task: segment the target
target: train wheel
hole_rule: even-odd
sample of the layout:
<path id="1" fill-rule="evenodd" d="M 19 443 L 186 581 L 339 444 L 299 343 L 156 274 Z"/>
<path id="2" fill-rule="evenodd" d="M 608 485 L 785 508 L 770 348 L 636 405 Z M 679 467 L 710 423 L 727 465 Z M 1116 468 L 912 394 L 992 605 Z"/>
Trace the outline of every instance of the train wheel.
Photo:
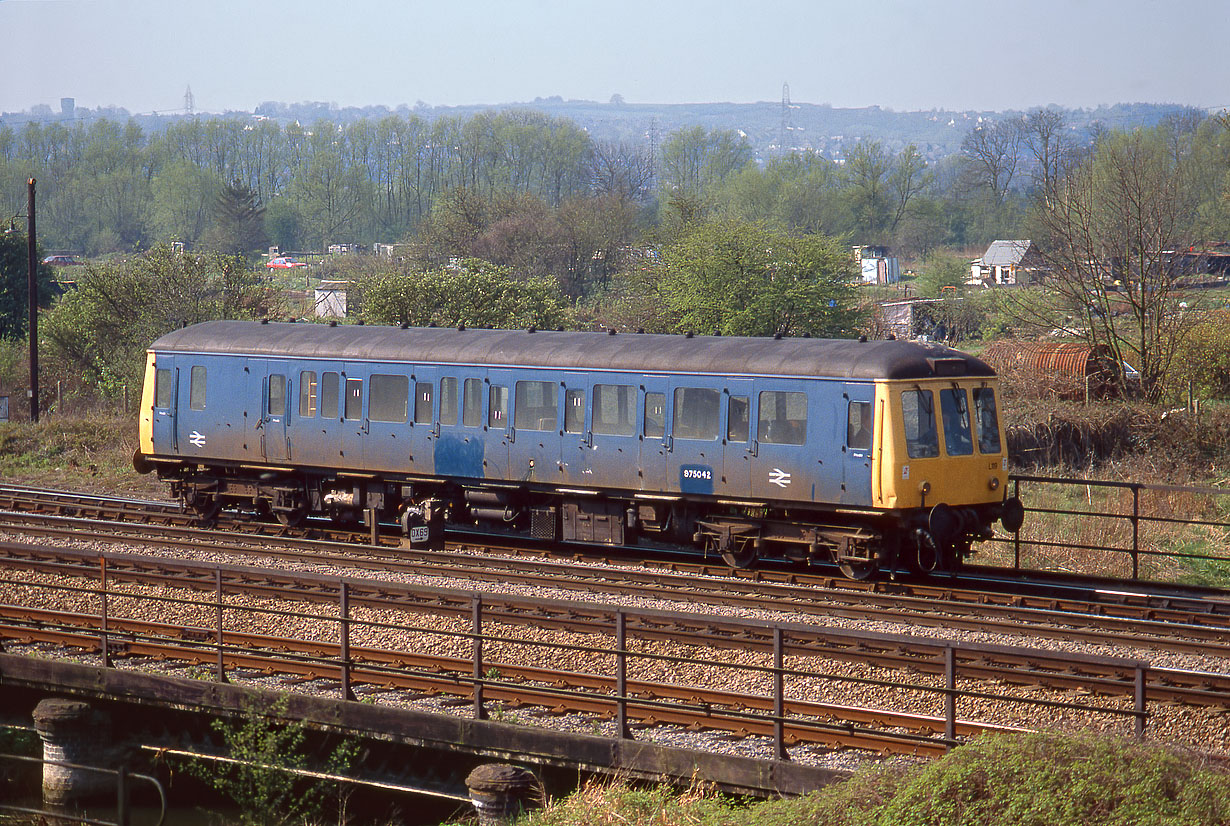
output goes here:
<path id="1" fill-rule="evenodd" d="M 862 581 L 868 579 L 877 569 L 876 562 L 868 560 L 869 561 L 851 562 L 846 562 L 839 564 L 839 568 L 844 575 L 851 579 Z"/>
<path id="2" fill-rule="evenodd" d="M 196 494 L 188 503 L 188 507 L 195 515 L 198 525 L 202 527 L 211 527 L 216 524 L 221 509 L 221 505 L 216 497 L 206 494 Z"/>
<path id="3" fill-rule="evenodd" d="M 726 549 L 718 549 L 724 562 L 731 567 L 740 569 L 749 567 L 759 558 L 754 539 L 748 538 L 746 539 L 734 539 Z"/>
<path id="4" fill-rule="evenodd" d="M 298 527 L 304 522 L 307 516 L 307 509 L 303 507 L 299 507 L 289 511 L 279 510 L 274 512 L 275 517 L 280 524 L 289 527 Z"/>

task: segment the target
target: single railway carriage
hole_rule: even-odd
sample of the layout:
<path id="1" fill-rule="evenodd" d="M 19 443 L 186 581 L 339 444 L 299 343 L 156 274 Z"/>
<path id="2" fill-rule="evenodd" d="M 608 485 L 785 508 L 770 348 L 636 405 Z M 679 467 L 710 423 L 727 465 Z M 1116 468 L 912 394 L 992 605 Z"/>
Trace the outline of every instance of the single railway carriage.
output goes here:
<path id="1" fill-rule="evenodd" d="M 174 493 L 206 520 L 226 506 L 267 512 L 290 524 L 309 515 L 399 521 L 412 544 L 438 543 L 446 523 L 520 532 L 537 538 L 615 544 L 650 543 L 691 546 L 742 567 L 764 556 L 837 563 L 848 575 L 864 577 L 878 567 L 953 568 L 999 519 L 1010 531 L 1021 525 L 1021 503 L 1006 497 L 1007 450 L 998 417 L 997 377 L 983 361 L 941 346 L 895 341 L 712 337 L 357 326 L 222 321 L 195 325 L 162 336 L 149 350 L 135 467 L 170 480 Z"/>

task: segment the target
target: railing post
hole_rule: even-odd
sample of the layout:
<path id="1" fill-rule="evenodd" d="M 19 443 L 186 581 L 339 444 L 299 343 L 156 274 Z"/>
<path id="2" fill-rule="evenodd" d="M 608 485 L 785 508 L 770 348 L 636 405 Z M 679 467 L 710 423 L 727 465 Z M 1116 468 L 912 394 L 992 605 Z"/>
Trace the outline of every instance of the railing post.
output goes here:
<path id="1" fill-rule="evenodd" d="M 223 582 L 222 571 L 220 567 L 215 569 L 216 622 L 216 646 L 217 652 L 216 675 L 216 681 L 226 683 L 224 629 L 223 594 Z"/>
<path id="2" fill-rule="evenodd" d="M 380 543 L 380 532 L 378 518 L 377 516 L 378 512 L 376 508 L 367 508 L 367 514 L 369 522 L 370 536 L 370 544 L 377 547 Z"/>
<path id="3" fill-rule="evenodd" d="M 785 713 L 784 702 L 784 633 L 782 627 L 774 627 L 773 642 L 774 714 L 774 746 L 776 759 L 785 761 L 789 759 L 784 740 L 784 717 Z"/>
<path id="4" fill-rule="evenodd" d="M 342 693 L 344 700 L 354 700 L 355 696 L 352 690 L 350 664 L 351 660 L 350 649 L 349 585 L 343 580 L 340 584 L 339 597 L 340 639 L 340 670 Z"/>
<path id="5" fill-rule="evenodd" d="M 1145 736 L 1146 720 L 1144 714 L 1146 710 L 1146 681 L 1147 665 L 1137 665 L 1135 673 L 1135 708 L 1136 714 L 1134 728 L 1135 736 L 1138 741 L 1143 741 Z"/>
<path id="6" fill-rule="evenodd" d="M 626 639 L 626 613 L 620 609 L 616 614 L 616 667 L 617 723 L 618 735 L 619 739 L 629 739 L 629 732 L 627 714 L 627 662 Z"/>
<path id="7" fill-rule="evenodd" d="M 107 561 L 105 556 L 100 556 L 100 594 L 101 598 L 100 613 L 100 642 L 103 668 L 109 668 L 112 664 L 109 654 L 109 616 L 108 593 Z"/>
<path id="8" fill-rule="evenodd" d="M 127 767 L 122 762 L 117 771 L 117 822 L 119 826 L 130 826 L 130 819 L 128 809 L 128 788 Z"/>
<path id="9" fill-rule="evenodd" d="M 1133 503 L 1132 526 L 1133 537 L 1132 540 L 1132 579 L 1137 581 L 1139 574 L 1139 497 L 1140 485 L 1135 483 L 1132 485 Z"/>
<path id="10" fill-rule="evenodd" d="M 485 720 L 486 716 L 483 700 L 483 670 L 482 619 L 482 597 L 475 594 L 472 605 L 473 674 L 474 706 L 474 719 Z"/>
<path id="11" fill-rule="evenodd" d="M 945 647 L 945 735 L 947 740 L 952 741 L 956 739 L 956 665 L 955 648 L 950 644 Z"/>
<path id="12" fill-rule="evenodd" d="M 1021 553 L 1020 540 L 1020 526 L 1014 533 L 1014 570 L 1020 570 L 1020 557 Z M 1020 498 L 1020 479 L 1014 479 L 1014 496 L 1019 502 Z"/>

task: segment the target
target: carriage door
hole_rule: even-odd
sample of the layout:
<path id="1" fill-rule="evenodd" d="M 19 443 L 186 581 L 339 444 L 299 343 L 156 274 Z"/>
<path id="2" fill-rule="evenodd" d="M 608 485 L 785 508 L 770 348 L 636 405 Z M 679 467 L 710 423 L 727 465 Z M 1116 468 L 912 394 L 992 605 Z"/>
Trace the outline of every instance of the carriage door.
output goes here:
<path id="1" fill-rule="evenodd" d="M 504 480 L 520 477 L 519 473 L 510 472 L 508 461 L 510 446 L 516 437 L 512 419 L 512 393 L 517 373 L 509 370 L 491 370 L 488 375 L 487 390 L 487 414 L 484 431 L 485 443 L 483 465 L 485 478 Z"/>
<path id="2" fill-rule="evenodd" d="M 256 426 L 260 434 L 261 454 L 266 461 L 286 461 L 289 457 L 289 448 L 287 434 L 287 418 L 289 391 L 287 372 L 282 366 L 265 361 L 255 361 L 250 375 L 261 378 L 261 407 Z"/>
<path id="3" fill-rule="evenodd" d="M 755 460 L 750 421 L 752 394 L 752 382 L 748 380 L 732 380 L 727 382 L 722 395 L 723 430 L 722 435 L 724 448 L 721 483 L 717 489 L 722 494 L 734 497 L 747 497 L 750 493 L 750 483 L 751 468 Z"/>
<path id="4" fill-rule="evenodd" d="M 411 398 L 414 391 L 414 382 L 403 372 L 395 372 L 393 367 L 379 366 L 367 378 L 367 407 L 364 423 L 365 436 L 363 451 L 363 465 L 367 470 L 403 471 L 407 468 L 412 447 Z M 415 399 L 415 405 L 420 415 L 426 410 L 423 428 L 428 430 L 432 423 L 432 409 L 433 395 L 428 388 L 425 404 Z"/>
<path id="5" fill-rule="evenodd" d="M 721 438 L 721 409 L 725 397 L 720 380 L 684 377 L 673 380 L 671 395 L 667 400 L 670 412 L 667 445 L 667 479 L 670 486 L 682 492 L 701 495 L 713 494 L 717 491 L 723 464 L 723 446 Z"/>
<path id="6" fill-rule="evenodd" d="M 561 442 L 560 403 L 562 391 L 561 383 L 554 378 L 517 378 L 512 386 L 513 406 L 513 420 L 512 437 L 508 446 L 509 464 L 509 475 L 512 480 L 530 483 L 555 484 L 560 481 L 559 463 L 561 456 Z"/>
<path id="7" fill-rule="evenodd" d="M 560 459 L 561 472 L 557 476 L 561 483 L 574 486 L 592 483 L 592 473 L 586 473 L 589 469 L 590 437 L 587 399 L 589 394 L 589 376 L 583 373 L 565 373 L 563 384 L 563 414 Z"/>
<path id="8" fill-rule="evenodd" d="M 815 416 L 810 416 L 807 393 L 797 390 L 798 383 L 776 382 L 760 382 L 752 401 L 754 415 L 753 435 L 756 458 L 751 475 L 751 490 L 754 497 L 767 499 L 812 501 L 819 493 L 814 484 L 823 469 L 816 454 L 827 449 L 821 442 L 832 437 L 817 428 L 813 434 L 809 429 Z"/>
<path id="9" fill-rule="evenodd" d="M 875 389 L 873 385 L 848 383 L 844 387 L 845 416 L 839 416 L 843 457 L 843 472 L 842 503 L 869 507 L 872 503 L 872 461 L 875 431 L 873 414 Z"/>
<path id="10" fill-rule="evenodd" d="M 178 369 L 173 367 L 171 358 L 163 356 L 157 358 L 156 364 L 154 398 L 152 417 L 152 436 L 155 453 L 178 453 L 177 424 L 176 414 L 178 397 Z"/>
<path id="11" fill-rule="evenodd" d="M 585 470 L 589 484 L 626 489 L 639 487 L 638 462 L 641 443 L 637 436 L 637 408 L 639 396 L 638 387 L 631 376 L 615 374 L 600 374 L 591 386 L 587 439 L 589 444 L 588 466 Z"/>
<path id="12" fill-rule="evenodd" d="M 484 397 L 487 391 L 487 384 L 481 377 L 459 370 L 441 378 L 439 385 L 440 402 L 438 406 L 439 418 L 433 449 L 434 472 L 438 475 L 474 479 L 483 478 L 484 441 Z"/>
<path id="13" fill-rule="evenodd" d="M 642 384 L 640 420 L 640 490 L 648 492 L 660 492 L 667 489 L 667 402 L 669 390 L 668 381 L 665 376 L 645 376 Z"/>

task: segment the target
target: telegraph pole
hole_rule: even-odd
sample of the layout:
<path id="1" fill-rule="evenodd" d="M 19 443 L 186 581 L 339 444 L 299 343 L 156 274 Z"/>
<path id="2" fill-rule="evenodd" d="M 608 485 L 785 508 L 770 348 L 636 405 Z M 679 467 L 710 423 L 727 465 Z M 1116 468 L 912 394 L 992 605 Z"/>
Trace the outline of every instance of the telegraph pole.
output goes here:
<path id="1" fill-rule="evenodd" d="M 27 235 L 28 267 L 28 325 L 29 337 L 30 409 L 31 421 L 37 423 L 39 419 L 38 348 L 37 317 L 38 307 L 38 296 L 35 203 L 35 179 L 31 177 L 28 181 Z"/>

